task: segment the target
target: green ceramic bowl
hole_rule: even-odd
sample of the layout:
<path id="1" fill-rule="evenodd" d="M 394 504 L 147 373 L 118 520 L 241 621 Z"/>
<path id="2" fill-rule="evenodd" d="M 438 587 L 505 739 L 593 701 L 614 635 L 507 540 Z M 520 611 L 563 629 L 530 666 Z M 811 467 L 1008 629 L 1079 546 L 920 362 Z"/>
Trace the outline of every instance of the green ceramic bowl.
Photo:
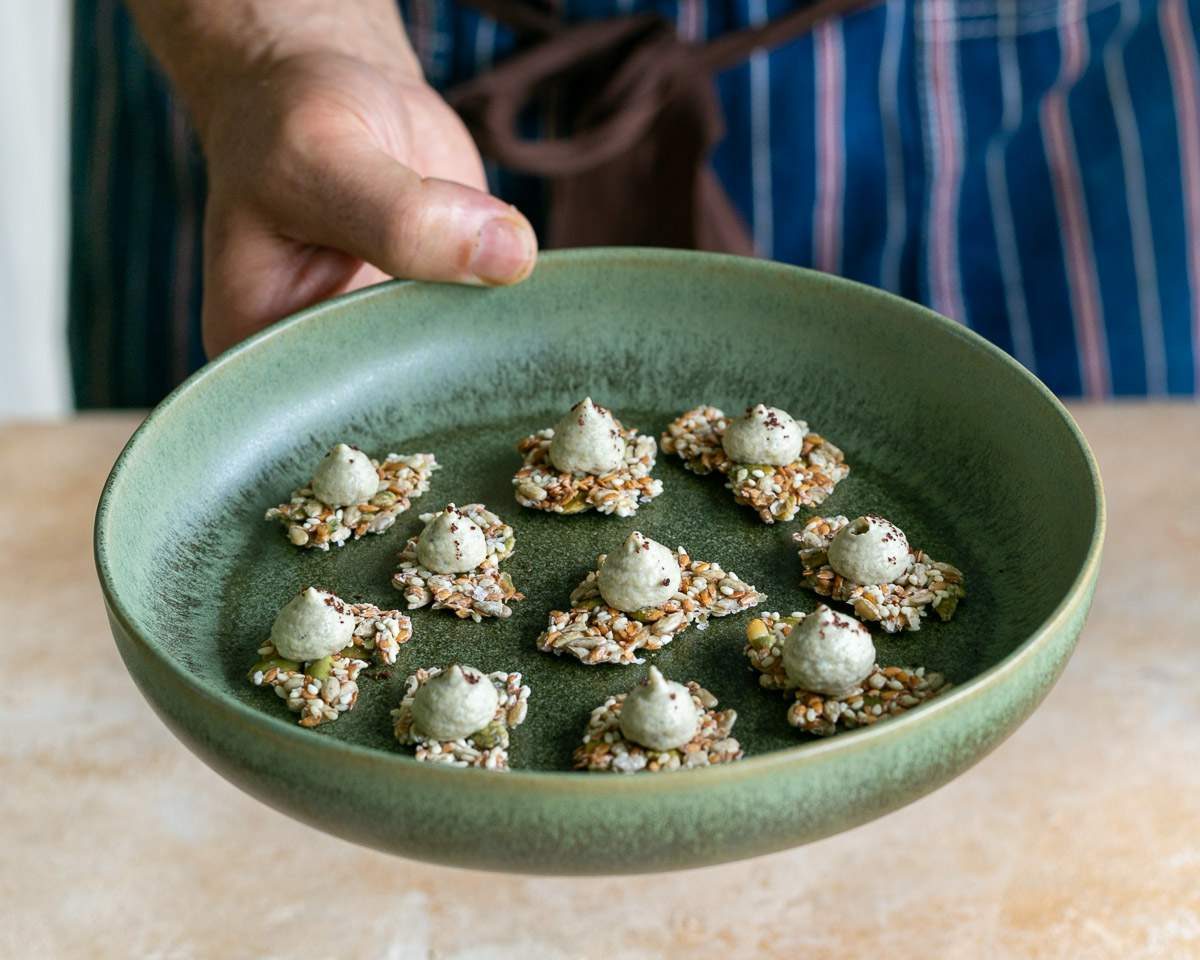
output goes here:
<path id="1" fill-rule="evenodd" d="M 978 336 L 918 306 L 851 282 L 766 262 L 692 253 L 622 249 L 546 254 L 532 279 L 513 289 L 483 290 L 396 282 L 343 297 L 277 324 L 199 372 L 156 409 L 123 451 L 103 492 L 96 523 L 96 559 L 116 643 L 142 693 L 181 740 L 227 779 L 289 815 L 360 844 L 447 864 L 538 873 L 623 873 L 688 867 L 753 856 L 811 841 L 878 817 L 933 790 L 981 759 L 1031 713 L 1061 672 L 1084 621 L 1097 574 L 1104 522 L 1100 480 L 1086 444 L 1066 412 L 1037 380 Z M 640 666 L 590 667 L 537 652 L 536 633 L 600 553 L 636 530 L 721 563 L 769 595 L 761 610 L 812 610 L 790 538 L 799 523 L 764 526 L 714 479 L 692 476 L 673 458 L 658 459 L 664 494 L 632 519 L 546 515 L 520 509 L 510 491 L 518 438 L 550 423 L 586 393 L 614 409 L 626 423 L 656 436 L 674 415 L 704 401 L 733 412 L 760 400 L 787 408 L 844 448 L 853 470 L 821 512 L 886 514 L 906 529 L 913 544 L 964 569 L 970 594 L 951 624 L 931 623 L 919 633 L 877 637 L 881 661 L 942 670 L 956 688 L 902 717 L 825 740 L 808 739 L 787 725 L 783 699 L 760 689 L 741 652 L 749 613 L 688 632 Z M 517 551 L 505 565 L 527 597 L 510 620 L 477 625 L 421 609 L 390 678 L 366 681 L 356 710 L 317 730 L 302 729 L 272 693 L 251 687 L 243 677 L 282 602 L 310 582 L 388 606 L 402 604 L 388 581 L 395 555 L 426 513 L 448 502 L 484 501 L 516 527 Z M 662 776 L 570 773 L 570 756 L 595 705 L 642 680 L 650 662 L 677 680 L 697 679 L 737 712 L 744 761 Z M 389 715 L 408 672 L 457 659 L 487 670 L 520 669 L 533 689 L 527 722 L 515 732 L 509 773 L 419 764 L 390 737 Z M 326 554 L 297 551 L 261 514 L 308 478 L 326 448 L 344 439 L 373 452 L 433 450 L 444 465 L 427 495 L 387 533 Z"/>

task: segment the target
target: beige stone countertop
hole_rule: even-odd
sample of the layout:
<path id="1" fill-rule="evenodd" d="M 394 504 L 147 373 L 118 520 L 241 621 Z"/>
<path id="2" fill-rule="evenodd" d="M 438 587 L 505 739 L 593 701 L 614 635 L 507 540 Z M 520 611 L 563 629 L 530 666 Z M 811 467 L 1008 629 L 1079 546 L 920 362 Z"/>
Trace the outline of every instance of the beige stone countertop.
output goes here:
<path id="1" fill-rule="evenodd" d="M 178 743 L 152 713 L 125 672 L 109 633 L 91 559 L 91 521 L 102 481 L 136 421 L 132 416 L 88 416 L 62 423 L 0 425 L 0 476 L 6 477 L 8 510 L 0 529 L 0 590 L 5 660 L 0 763 L 0 956 L 415 958 L 898 957 L 1141 958 L 1200 956 L 1200 584 L 1200 405 L 1135 404 L 1074 409 L 1099 458 L 1109 501 L 1110 532 L 1093 610 L 1076 654 L 1042 708 L 1002 746 L 959 779 L 899 812 L 820 843 L 751 861 L 677 874 L 611 879 L 530 878 L 467 872 L 397 859 L 345 843 L 279 815 L 223 781 Z"/>

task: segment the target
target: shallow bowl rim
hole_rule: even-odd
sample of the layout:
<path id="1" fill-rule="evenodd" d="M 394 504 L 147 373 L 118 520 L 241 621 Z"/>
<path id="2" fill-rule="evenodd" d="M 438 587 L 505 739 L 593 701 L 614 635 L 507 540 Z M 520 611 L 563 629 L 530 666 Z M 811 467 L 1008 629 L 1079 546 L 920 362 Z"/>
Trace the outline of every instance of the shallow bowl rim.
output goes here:
<path id="1" fill-rule="evenodd" d="M 481 778 L 477 781 L 506 792 L 531 787 L 539 790 L 597 793 L 699 789 L 767 773 L 786 766 L 791 772 L 835 754 L 879 747 L 923 726 L 934 724 L 964 701 L 980 698 L 1004 684 L 1057 635 L 1088 601 L 1088 590 L 1098 572 L 1107 522 L 1106 504 L 1098 465 L 1084 435 L 1061 401 L 1035 376 L 1004 351 L 962 325 L 913 302 L 865 284 L 787 264 L 725 254 L 637 247 L 597 247 L 540 253 L 538 270 L 568 268 L 575 264 L 607 261 L 614 270 L 628 264 L 690 270 L 700 261 L 770 275 L 805 275 L 808 280 L 841 287 L 894 308 L 899 305 L 913 317 L 967 342 L 1017 373 L 1064 423 L 1080 449 L 1090 477 L 1095 518 L 1085 558 L 1057 607 L 1013 650 L 996 663 L 916 709 L 871 726 L 743 758 L 739 762 L 690 771 L 683 777 L 598 777 L 581 775 L 578 771 L 510 769 L 499 777 L 488 771 L 419 762 L 414 757 L 327 737 L 318 740 L 335 755 L 354 763 L 381 764 L 391 775 L 420 776 L 435 781 L 443 776 Z M 246 339 L 191 375 L 152 410 L 129 438 L 113 465 L 100 496 L 93 529 L 93 554 L 104 600 L 110 612 L 140 651 L 162 663 L 191 693 L 287 745 L 311 747 L 317 742 L 311 731 L 206 686 L 138 628 L 122 600 L 109 563 L 106 525 L 118 483 L 148 432 L 220 370 L 288 330 L 316 316 L 341 310 L 357 302 L 388 295 L 393 289 L 430 286 L 412 281 L 393 280 L 339 296 L 288 316 Z"/>

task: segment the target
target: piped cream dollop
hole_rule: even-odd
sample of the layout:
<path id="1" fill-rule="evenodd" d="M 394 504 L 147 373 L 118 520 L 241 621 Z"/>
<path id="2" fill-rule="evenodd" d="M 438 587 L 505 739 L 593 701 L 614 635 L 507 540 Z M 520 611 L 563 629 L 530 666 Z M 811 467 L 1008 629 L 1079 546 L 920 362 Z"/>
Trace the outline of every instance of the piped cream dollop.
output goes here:
<path id="1" fill-rule="evenodd" d="M 827 554 L 829 564 L 837 574 L 856 584 L 868 585 L 894 582 L 909 570 L 911 562 L 908 540 L 903 531 L 884 518 L 869 515 L 856 518 L 839 530 L 830 544 Z"/>
<path id="2" fill-rule="evenodd" d="M 473 570 L 481 564 L 487 555 L 486 538 L 481 528 L 457 509 L 454 504 L 448 504 L 445 509 L 434 516 L 420 534 L 417 545 L 417 554 L 420 564 L 428 570 L 438 573 L 461 573 Z"/>
<path id="3" fill-rule="evenodd" d="M 498 692 L 489 678 L 474 668 L 455 664 L 430 679 L 419 687 L 414 696 L 411 708 L 414 728 L 423 735 L 441 741 L 455 740 L 467 737 L 487 726 L 493 718 L 498 704 Z"/>
<path id="4" fill-rule="evenodd" d="M 355 617 L 348 611 L 343 601 L 336 595 L 308 586 L 281 608 L 272 625 L 270 641 L 280 655 L 286 659 L 304 662 L 318 660 L 331 655 L 351 644 L 356 623 Z"/>
<path id="5" fill-rule="evenodd" d="M 854 687 L 866 678 L 874 667 L 876 651 L 868 629 L 851 616 L 838 614 L 822 603 L 795 627 L 786 639 L 783 649 L 783 665 L 790 682 L 801 689 L 828 695 L 841 694 Z"/>
<path id="6" fill-rule="evenodd" d="M 622 705 L 619 717 L 620 730 L 627 739 L 655 750 L 668 750 L 686 745 L 695 735 L 699 726 L 700 714 L 687 687 L 681 684 L 666 680 L 656 667 L 650 666 L 648 680 L 632 690 L 626 697 Z"/>
<path id="7" fill-rule="evenodd" d="M 609 473 L 620 467 L 624 460 L 625 443 L 615 420 L 609 410 L 593 403 L 589 396 L 572 408 L 554 427 L 554 435 L 547 453 L 551 462 L 560 471 L 598 475 Z"/>
<path id="8" fill-rule="evenodd" d="M 332 507 L 345 507 L 365 502 L 375 495 L 379 486 L 379 476 L 369 457 L 361 451 L 344 443 L 338 443 L 326 456 L 317 467 L 311 482 L 312 489 L 317 498 Z"/>
<path id="9" fill-rule="evenodd" d="M 677 554 L 663 545 L 634 531 L 619 548 L 607 555 L 597 574 L 597 584 L 602 597 L 607 604 L 626 613 L 661 606 L 679 590 L 681 573 Z"/>
<path id="10" fill-rule="evenodd" d="M 743 416 L 729 421 L 723 436 L 723 446 L 727 455 L 735 462 L 746 464 L 786 465 L 799 459 L 805 436 L 808 430 L 806 422 L 797 421 L 782 409 L 766 406 L 760 403 L 748 408 Z"/>

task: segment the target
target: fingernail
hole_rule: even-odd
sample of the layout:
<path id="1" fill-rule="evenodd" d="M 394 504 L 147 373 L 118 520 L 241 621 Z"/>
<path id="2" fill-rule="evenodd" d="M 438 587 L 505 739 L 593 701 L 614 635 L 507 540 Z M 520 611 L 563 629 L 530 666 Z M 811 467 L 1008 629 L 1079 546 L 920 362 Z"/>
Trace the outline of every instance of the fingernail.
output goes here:
<path id="1" fill-rule="evenodd" d="M 492 284 L 507 284 L 522 278 L 528 270 L 533 253 L 532 239 L 529 228 L 520 222 L 505 218 L 496 218 L 486 222 L 480 231 L 470 263 L 471 272 L 482 282 Z"/>

